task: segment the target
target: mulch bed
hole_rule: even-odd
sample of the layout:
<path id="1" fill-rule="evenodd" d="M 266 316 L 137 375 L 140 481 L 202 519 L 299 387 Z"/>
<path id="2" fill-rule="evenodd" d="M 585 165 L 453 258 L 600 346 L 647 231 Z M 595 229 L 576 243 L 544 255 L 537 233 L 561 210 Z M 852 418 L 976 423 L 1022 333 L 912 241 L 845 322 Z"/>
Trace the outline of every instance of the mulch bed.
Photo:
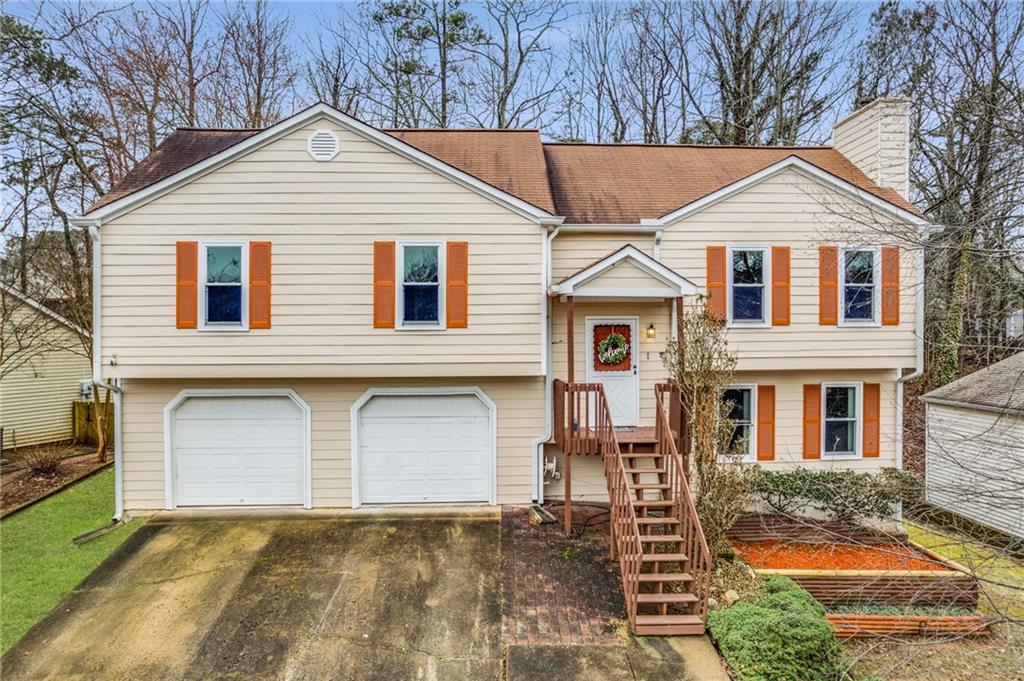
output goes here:
<path id="1" fill-rule="evenodd" d="M 578 528 L 585 527 L 581 535 L 567 537 L 562 531 L 561 522 L 550 524 L 535 524 L 526 508 L 507 508 L 502 511 L 501 544 L 503 639 L 508 644 L 607 644 L 620 642 L 618 628 L 626 617 L 617 564 L 610 560 L 607 541 L 607 512 L 597 507 L 577 505 L 574 509 L 574 521 Z M 562 506 L 553 506 L 548 509 L 560 519 Z"/>
<path id="2" fill-rule="evenodd" d="M 805 543 L 776 540 L 763 540 L 755 542 L 734 541 L 733 545 L 751 567 L 758 569 L 821 570 L 869 570 L 888 571 L 897 570 L 938 571 L 949 570 L 949 567 L 934 560 L 922 552 L 897 544 L 865 546 L 840 543 Z"/>
<path id="3" fill-rule="evenodd" d="M 7 515 L 11 512 L 40 498 L 103 467 L 110 465 L 110 455 L 105 463 L 98 463 L 95 451 L 63 459 L 57 472 L 52 475 L 36 474 L 27 469 L 23 468 L 4 473 L 0 477 L 0 517 Z"/>

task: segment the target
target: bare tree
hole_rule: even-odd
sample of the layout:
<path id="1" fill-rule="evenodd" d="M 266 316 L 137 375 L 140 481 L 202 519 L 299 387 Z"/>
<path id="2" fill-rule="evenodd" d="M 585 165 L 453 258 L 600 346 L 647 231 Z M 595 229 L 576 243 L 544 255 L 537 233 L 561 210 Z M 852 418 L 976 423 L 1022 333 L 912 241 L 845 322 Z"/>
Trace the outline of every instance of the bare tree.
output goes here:
<path id="1" fill-rule="evenodd" d="M 560 27 L 569 16 L 567 3 L 562 0 L 552 2 L 505 0 L 490 0 L 483 6 L 494 32 L 483 43 L 467 45 L 466 50 L 477 58 L 474 68 L 468 71 L 469 77 L 463 85 L 476 106 L 468 114 L 480 127 L 514 128 L 532 127 L 549 118 L 551 102 L 561 84 L 562 75 L 555 67 L 555 58 L 550 42 L 551 33 Z"/>
<path id="2" fill-rule="evenodd" d="M 357 32 L 350 29 L 355 18 L 346 12 L 334 20 L 322 19 L 315 46 L 310 48 L 308 61 L 306 65 L 306 80 L 316 99 L 328 103 L 341 110 L 356 116 L 360 115 L 367 104 L 368 81 L 365 71 L 366 62 L 360 52 L 361 42 L 365 44 L 365 36 L 358 35 L 364 27 L 358 27 Z"/>

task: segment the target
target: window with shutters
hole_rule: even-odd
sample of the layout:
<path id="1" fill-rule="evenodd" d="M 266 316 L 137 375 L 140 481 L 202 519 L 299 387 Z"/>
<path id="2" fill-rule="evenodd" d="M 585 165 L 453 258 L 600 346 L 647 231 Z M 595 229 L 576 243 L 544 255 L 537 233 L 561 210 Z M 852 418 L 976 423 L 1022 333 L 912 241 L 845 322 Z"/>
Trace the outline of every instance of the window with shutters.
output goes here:
<path id="1" fill-rule="evenodd" d="M 401 241 L 397 243 L 396 264 L 396 309 L 398 311 L 396 329 L 440 329 L 445 327 L 445 244 L 441 242 L 423 242 Z"/>
<path id="2" fill-rule="evenodd" d="M 768 285 L 770 281 L 770 248 L 765 246 L 729 246 L 728 251 L 727 269 L 728 279 L 727 321 L 734 326 L 766 326 L 770 324 L 770 299 Z"/>
<path id="3" fill-rule="evenodd" d="M 199 256 L 199 279 L 202 286 L 199 297 L 199 310 L 200 330 L 243 330 L 248 328 L 248 242 L 201 242 Z"/>
<path id="4" fill-rule="evenodd" d="M 755 443 L 757 418 L 756 413 L 756 385 L 731 385 L 723 394 L 723 401 L 729 409 L 728 417 L 734 427 L 729 443 L 729 454 L 734 456 L 741 457 L 743 461 L 754 461 L 756 449 Z"/>
<path id="5" fill-rule="evenodd" d="M 850 247 L 841 249 L 839 267 L 841 275 L 841 288 L 840 323 L 844 325 L 875 325 L 879 324 L 880 257 L 878 248 Z"/>
<path id="6" fill-rule="evenodd" d="M 822 457 L 846 458 L 859 456 L 860 449 L 861 415 L 861 383 L 822 383 L 822 432 L 823 438 Z"/>

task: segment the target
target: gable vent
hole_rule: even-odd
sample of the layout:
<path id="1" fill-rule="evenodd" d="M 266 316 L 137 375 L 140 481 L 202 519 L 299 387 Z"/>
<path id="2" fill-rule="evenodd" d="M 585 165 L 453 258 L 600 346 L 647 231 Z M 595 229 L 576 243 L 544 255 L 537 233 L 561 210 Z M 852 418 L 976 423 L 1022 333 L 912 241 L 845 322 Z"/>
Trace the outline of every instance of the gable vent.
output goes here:
<path id="1" fill-rule="evenodd" d="M 311 157 L 318 161 L 330 161 L 336 156 L 339 150 L 339 141 L 335 134 L 330 130 L 324 129 L 319 129 L 312 133 L 308 139 L 307 146 L 307 150 Z"/>

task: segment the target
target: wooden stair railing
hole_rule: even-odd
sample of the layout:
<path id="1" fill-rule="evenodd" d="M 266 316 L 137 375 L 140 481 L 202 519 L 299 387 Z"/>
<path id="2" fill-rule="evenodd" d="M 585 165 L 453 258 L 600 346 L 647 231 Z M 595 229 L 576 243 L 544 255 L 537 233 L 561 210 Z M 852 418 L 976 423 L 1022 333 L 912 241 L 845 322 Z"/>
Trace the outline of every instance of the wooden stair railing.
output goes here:
<path id="1" fill-rule="evenodd" d="M 571 384 L 556 379 L 554 383 L 554 440 L 567 456 L 601 453 L 611 507 L 610 532 L 611 556 L 618 559 L 626 608 L 632 630 L 639 635 L 703 634 L 710 574 L 710 559 L 686 480 L 686 470 L 674 441 L 675 436 L 660 401 L 668 393 L 659 386 L 658 421 L 654 451 L 621 451 L 603 386 L 597 383 Z"/>

